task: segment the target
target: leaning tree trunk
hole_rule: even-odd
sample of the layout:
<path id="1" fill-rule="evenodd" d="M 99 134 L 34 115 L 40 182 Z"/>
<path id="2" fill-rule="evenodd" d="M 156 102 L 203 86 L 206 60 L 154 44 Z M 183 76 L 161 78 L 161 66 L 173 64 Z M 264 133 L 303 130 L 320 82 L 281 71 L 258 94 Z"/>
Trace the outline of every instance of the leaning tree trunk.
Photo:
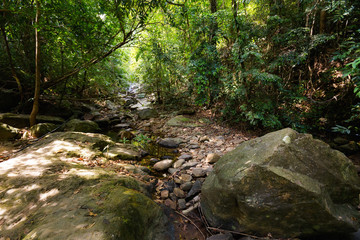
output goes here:
<path id="1" fill-rule="evenodd" d="M 30 126 L 31 126 L 35 125 L 36 121 L 36 117 L 38 113 L 39 109 L 40 86 L 40 44 L 38 26 L 40 14 L 40 4 L 39 0 L 36 0 L 36 8 L 35 29 L 35 88 L 33 106 L 32 111 L 30 115 Z"/>

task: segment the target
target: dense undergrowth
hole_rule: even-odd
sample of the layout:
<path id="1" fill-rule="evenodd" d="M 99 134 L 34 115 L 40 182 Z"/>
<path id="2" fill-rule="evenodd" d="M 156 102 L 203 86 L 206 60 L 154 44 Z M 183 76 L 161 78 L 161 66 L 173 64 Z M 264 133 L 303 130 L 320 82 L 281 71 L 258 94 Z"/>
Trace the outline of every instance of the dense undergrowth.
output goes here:
<path id="1" fill-rule="evenodd" d="M 1 88 L 21 93 L 17 100 L 18 104 L 3 104 L 2 111 L 11 109 L 25 112 L 26 104 L 32 103 L 35 77 L 35 39 L 34 30 L 39 29 L 41 56 L 41 91 L 43 99 L 50 96 L 60 100 L 66 98 L 103 97 L 116 94 L 125 89 L 128 81 L 142 81 L 149 92 L 155 93 L 157 102 L 163 104 L 184 104 L 210 109 L 219 120 L 256 129 L 271 130 L 290 126 L 302 132 L 329 130 L 354 134 L 358 133 L 360 106 L 359 98 L 360 66 L 360 3 L 355 0 L 342 1 L 324 0 L 261 0 L 257 1 L 235 0 L 133 1 L 95 1 L 91 0 L 41 1 L 39 24 L 34 23 L 35 13 L 38 8 L 33 2 L 19 0 L 2 3 L 0 20 L 2 35 L 0 53 L 5 57 L 0 59 L 0 72 Z"/>

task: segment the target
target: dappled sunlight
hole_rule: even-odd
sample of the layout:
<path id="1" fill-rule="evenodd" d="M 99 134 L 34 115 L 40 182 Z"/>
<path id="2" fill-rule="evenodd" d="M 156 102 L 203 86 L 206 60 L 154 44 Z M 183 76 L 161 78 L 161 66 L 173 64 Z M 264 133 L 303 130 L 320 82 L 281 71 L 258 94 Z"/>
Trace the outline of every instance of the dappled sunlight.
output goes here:
<path id="1" fill-rule="evenodd" d="M 56 195 L 60 192 L 59 191 L 58 189 L 53 189 L 44 193 L 41 193 L 39 196 L 39 200 L 42 201 L 46 201 L 47 199 Z"/>

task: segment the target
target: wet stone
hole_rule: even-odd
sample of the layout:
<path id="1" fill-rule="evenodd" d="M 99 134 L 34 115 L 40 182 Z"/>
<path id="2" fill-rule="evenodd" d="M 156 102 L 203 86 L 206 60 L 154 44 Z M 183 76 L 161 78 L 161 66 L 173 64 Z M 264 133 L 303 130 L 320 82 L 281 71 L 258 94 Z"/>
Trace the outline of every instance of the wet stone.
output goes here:
<path id="1" fill-rule="evenodd" d="M 192 180 L 192 176 L 188 174 L 181 174 L 179 178 L 180 178 L 183 183 L 188 182 L 190 182 Z"/>
<path id="2" fill-rule="evenodd" d="M 178 207 L 181 211 L 182 210 L 186 208 L 186 203 L 185 199 L 179 199 L 178 202 Z"/>
<path id="3" fill-rule="evenodd" d="M 206 158 L 206 162 L 210 163 L 214 163 L 218 161 L 220 158 L 220 156 L 218 154 L 214 153 L 209 153 Z"/>
<path id="4" fill-rule="evenodd" d="M 184 191 L 189 191 L 192 187 L 192 183 L 190 182 L 186 182 L 182 184 L 181 183 L 180 188 Z"/>
<path id="5" fill-rule="evenodd" d="M 179 171 L 179 169 L 173 168 L 169 168 L 168 170 L 168 174 L 169 173 L 172 175 L 178 171 Z"/>

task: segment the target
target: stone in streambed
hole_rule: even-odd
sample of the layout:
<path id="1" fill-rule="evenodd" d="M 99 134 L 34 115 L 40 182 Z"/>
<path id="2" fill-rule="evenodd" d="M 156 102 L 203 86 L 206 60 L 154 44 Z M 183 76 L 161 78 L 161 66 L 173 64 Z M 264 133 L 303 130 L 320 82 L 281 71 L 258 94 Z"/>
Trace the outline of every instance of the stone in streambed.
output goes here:
<path id="1" fill-rule="evenodd" d="M 345 233 L 355 231 L 359 228 L 359 214 L 356 209 L 360 188 L 360 182 L 355 168 L 349 159 L 342 153 L 332 149 L 322 141 L 313 139 L 311 135 L 298 133 L 291 129 L 284 129 L 243 143 L 233 151 L 226 154 L 219 160 L 203 184 L 201 204 L 204 214 L 211 226 L 220 226 L 225 229 L 265 235 L 269 232 L 275 237 L 290 237 L 309 236 L 325 234 Z"/>
<path id="2" fill-rule="evenodd" d="M 156 171 L 163 171 L 171 167 L 173 162 L 173 160 L 167 159 L 168 160 L 163 160 L 156 163 L 153 167 Z"/>
<path id="3" fill-rule="evenodd" d="M 40 123 L 31 127 L 30 130 L 31 135 L 38 138 L 50 132 L 56 128 L 56 125 L 51 123 Z"/>
<path id="4" fill-rule="evenodd" d="M 183 164 L 185 161 L 184 159 L 180 159 L 176 161 L 173 165 L 174 168 L 180 168 Z"/>
<path id="5" fill-rule="evenodd" d="M 220 156 L 218 154 L 214 153 L 209 153 L 206 158 L 206 162 L 211 163 L 216 163 L 220 158 Z"/>
<path id="6" fill-rule="evenodd" d="M 183 142 L 183 140 L 179 138 L 163 138 L 165 139 L 161 139 L 158 144 L 162 147 L 169 148 L 176 148 L 180 145 L 179 144 Z"/>

